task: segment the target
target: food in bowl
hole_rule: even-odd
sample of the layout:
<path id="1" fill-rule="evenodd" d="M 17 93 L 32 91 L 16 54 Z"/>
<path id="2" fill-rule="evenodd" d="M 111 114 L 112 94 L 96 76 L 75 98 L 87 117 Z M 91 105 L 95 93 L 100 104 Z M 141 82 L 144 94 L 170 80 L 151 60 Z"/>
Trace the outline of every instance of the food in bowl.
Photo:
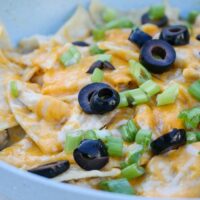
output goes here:
<path id="1" fill-rule="evenodd" d="M 2 26 L 0 39 L 1 49 L 0 53 L 1 63 L 0 83 L 1 88 L 0 149 L 0 160 L 27 171 L 56 181 L 74 184 L 112 192 L 151 197 L 200 197 L 200 172 L 199 168 L 200 158 L 200 132 L 198 128 L 200 121 L 200 72 L 199 68 L 200 60 L 200 19 L 198 11 L 192 11 L 187 20 L 180 20 L 178 9 L 165 5 L 155 5 L 150 8 L 124 13 L 108 8 L 96 1 L 92 1 L 88 11 L 80 5 L 74 14 L 56 34 L 48 37 L 42 36 L 35 36 L 21 40 L 17 49 L 11 48 L 5 31 Z"/>

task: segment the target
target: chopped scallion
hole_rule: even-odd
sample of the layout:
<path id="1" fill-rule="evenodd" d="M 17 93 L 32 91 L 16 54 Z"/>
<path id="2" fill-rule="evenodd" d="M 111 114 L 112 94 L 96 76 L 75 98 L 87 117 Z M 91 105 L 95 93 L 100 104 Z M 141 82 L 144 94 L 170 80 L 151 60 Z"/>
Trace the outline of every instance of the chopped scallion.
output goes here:
<path id="1" fill-rule="evenodd" d="M 17 85 L 15 81 L 11 81 L 10 84 L 11 95 L 15 98 L 17 98 L 19 95 L 19 89 L 18 91 Z"/>
<path id="2" fill-rule="evenodd" d="M 190 144 L 198 141 L 197 138 L 197 136 L 195 132 L 187 132 L 186 137 L 187 135 L 187 143 L 189 143 Z"/>
<path id="3" fill-rule="evenodd" d="M 152 132 L 150 130 L 140 129 L 136 135 L 135 141 L 138 145 L 139 144 L 143 145 L 144 149 L 147 149 L 149 147 L 151 140 L 152 136 Z"/>
<path id="4" fill-rule="evenodd" d="M 187 21 L 192 24 L 195 23 L 197 17 L 200 13 L 199 11 L 191 11 L 188 15 Z"/>
<path id="5" fill-rule="evenodd" d="M 103 74 L 104 75 L 102 70 L 98 68 L 96 68 L 93 73 L 91 77 L 92 82 L 102 82 L 103 78 Z"/>
<path id="6" fill-rule="evenodd" d="M 107 61 L 110 62 L 112 58 L 112 55 L 106 54 L 100 54 L 97 56 L 97 60 L 103 61 Z"/>
<path id="7" fill-rule="evenodd" d="M 116 193 L 129 194 L 135 194 L 134 190 L 130 184 L 127 180 L 128 179 L 123 178 L 122 179 L 118 179 L 105 181 L 101 181 L 99 184 L 99 188 L 102 190 L 103 190 Z"/>
<path id="8" fill-rule="evenodd" d="M 155 95 L 160 92 L 160 86 L 153 81 L 151 80 L 149 80 L 147 81 L 141 85 L 140 84 L 140 88 L 149 96 L 147 97 L 151 97 Z"/>
<path id="9" fill-rule="evenodd" d="M 94 40 L 97 41 L 103 40 L 105 37 L 105 29 L 103 28 L 96 28 L 98 29 L 94 29 L 92 32 Z"/>
<path id="10" fill-rule="evenodd" d="M 188 91 L 193 97 L 199 101 L 200 101 L 200 80 L 198 80 L 194 82 L 188 89 Z"/>
<path id="11" fill-rule="evenodd" d="M 86 131 L 84 135 L 84 139 L 89 139 L 96 140 L 97 138 L 95 131 L 91 130 L 87 130 L 89 131 Z"/>
<path id="12" fill-rule="evenodd" d="M 93 55 L 100 54 L 104 54 L 105 52 L 106 51 L 101 49 L 97 46 L 99 45 L 92 45 L 90 48 L 90 54 Z"/>
<path id="13" fill-rule="evenodd" d="M 139 63 L 133 60 L 129 61 L 130 68 L 130 72 L 133 77 L 137 83 L 139 85 L 145 82 L 150 79 L 151 79 L 151 74 L 147 71 L 148 70 Z"/>
<path id="14" fill-rule="evenodd" d="M 128 163 L 129 165 L 134 164 L 134 163 L 139 164 L 139 161 L 143 153 L 144 148 L 143 147 L 142 145 L 137 145 L 135 149 L 132 150 L 129 154 L 128 159 Z"/>
<path id="15" fill-rule="evenodd" d="M 144 168 L 141 167 L 136 164 L 133 164 L 129 166 L 123 169 L 122 168 L 121 174 L 122 176 L 128 179 L 128 180 L 133 179 L 137 177 L 141 176 L 145 173 Z"/>
<path id="16" fill-rule="evenodd" d="M 191 109 L 184 110 L 180 113 L 178 117 L 183 120 L 187 129 L 197 128 L 200 122 L 200 107 L 195 107 Z"/>
<path id="17" fill-rule="evenodd" d="M 116 19 L 117 15 L 117 14 L 116 10 L 109 8 L 105 8 L 105 11 L 104 9 L 102 17 L 104 21 L 104 22 L 108 23 L 109 22 L 115 19 Z"/>
<path id="18" fill-rule="evenodd" d="M 126 95 L 122 92 L 118 95 L 120 95 L 120 102 L 118 106 L 120 108 L 127 107 L 129 105 Z"/>
<path id="19" fill-rule="evenodd" d="M 162 5 L 155 5 L 157 6 L 152 6 L 149 10 L 148 14 L 149 14 L 150 19 L 154 20 L 158 20 L 164 17 L 165 15 L 165 7 Z"/>
<path id="20" fill-rule="evenodd" d="M 111 29 L 124 28 L 133 28 L 134 25 L 132 21 L 128 19 L 124 18 L 120 18 L 122 19 L 118 19 L 111 21 L 105 25 L 105 29 L 107 30 Z"/>
<path id="21" fill-rule="evenodd" d="M 159 94 L 157 97 L 157 105 L 160 106 L 166 105 L 174 103 L 177 97 L 179 90 L 179 85 L 175 83 L 176 84 L 174 84 L 166 89 L 165 89 L 163 93 Z"/>
<path id="22" fill-rule="evenodd" d="M 137 128 L 135 124 L 132 119 L 130 120 L 124 125 L 120 126 L 120 128 L 119 129 L 121 134 L 124 141 L 128 142 L 132 142 L 136 139 L 135 138 L 137 132 Z"/>
<path id="23" fill-rule="evenodd" d="M 132 105 L 136 105 L 145 103 L 149 101 L 149 99 L 147 95 L 139 88 L 131 90 L 130 89 L 127 93 L 127 96 L 130 101 L 132 101 Z"/>
<path id="24" fill-rule="evenodd" d="M 107 138 L 107 143 L 106 143 L 108 150 L 109 155 L 115 157 L 121 157 L 123 154 L 123 142 L 121 138 L 113 137 L 114 136 L 110 136 L 108 137 Z"/>
<path id="25" fill-rule="evenodd" d="M 65 148 L 64 148 L 66 153 L 73 153 L 73 152 L 79 145 L 83 138 L 83 132 L 81 131 L 76 131 L 78 132 L 68 133 L 66 136 L 65 144 Z"/>
<path id="26" fill-rule="evenodd" d="M 81 54 L 77 48 L 78 47 L 72 46 L 68 49 L 69 50 L 62 54 L 62 56 L 60 58 L 61 63 L 65 66 L 66 66 L 66 67 L 77 63 L 81 58 Z"/>

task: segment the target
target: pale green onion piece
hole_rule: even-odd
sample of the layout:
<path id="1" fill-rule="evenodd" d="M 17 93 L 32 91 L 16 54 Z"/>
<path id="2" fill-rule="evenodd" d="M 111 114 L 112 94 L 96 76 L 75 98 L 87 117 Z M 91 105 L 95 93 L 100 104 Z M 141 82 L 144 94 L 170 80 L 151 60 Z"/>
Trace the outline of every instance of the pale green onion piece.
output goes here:
<path id="1" fill-rule="evenodd" d="M 114 136 L 110 136 L 107 138 L 107 142 L 106 145 L 108 149 L 108 153 L 110 156 L 117 157 L 121 157 L 123 154 L 123 142 L 121 138 L 113 137 Z"/>
<path id="2" fill-rule="evenodd" d="M 102 82 L 104 74 L 102 70 L 98 68 L 96 68 L 93 73 L 91 77 L 91 81 L 94 82 Z"/>
<path id="3" fill-rule="evenodd" d="M 96 134 L 94 130 L 89 130 L 85 132 L 84 135 L 84 139 L 89 139 L 96 140 L 97 138 Z"/>
<path id="4" fill-rule="evenodd" d="M 133 22 L 131 20 L 124 18 L 120 18 L 122 19 L 118 19 L 111 21 L 104 26 L 105 29 L 107 30 L 111 29 L 124 28 L 133 28 L 134 26 Z"/>
<path id="5" fill-rule="evenodd" d="M 15 81 L 11 81 L 10 84 L 11 95 L 15 98 L 17 98 L 19 95 L 19 89 L 18 91 L 17 85 Z"/>
<path id="6" fill-rule="evenodd" d="M 191 11 L 188 15 L 187 21 L 192 24 L 195 22 L 197 17 L 200 13 L 200 11 Z"/>
<path id="7" fill-rule="evenodd" d="M 94 40 L 97 41 L 103 40 L 105 37 L 105 29 L 103 28 L 96 28 L 98 29 L 94 29 L 92 32 Z"/>
<path id="8" fill-rule="evenodd" d="M 126 123 L 126 124 L 119 127 L 119 130 L 121 134 L 124 141 L 128 142 L 132 142 L 136 139 L 135 138 L 137 132 L 137 128 L 135 124 L 132 119 L 130 120 Z"/>
<path id="9" fill-rule="evenodd" d="M 95 133 L 98 139 L 100 139 L 105 142 L 106 142 L 108 137 L 111 135 L 109 131 L 105 129 L 101 129 L 103 130 L 92 130 L 96 132 Z"/>
<path id="10" fill-rule="evenodd" d="M 120 161 L 120 169 L 123 169 L 129 166 L 129 165 L 126 161 L 122 161 L 121 163 Z"/>
<path id="11" fill-rule="evenodd" d="M 166 89 L 165 89 L 163 93 L 159 94 L 157 97 L 157 105 L 160 106 L 171 104 L 175 102 L 178 95 L 179 89 L 179 85 L 175 83 L 176 84 L 174 84 Z"/>
<path id="12" fill-rule="evenodd" d="M 101 181 L 99 184 L 99 188 L 102 190 L 116 193 L 129 194 L 133 194 L 131 195 L 135 194 L 135 192 L 133 188 L 130 184 L 127 179 L 123 178 L 121 179 L 117 179 L 113 180 Z"/>
<path id="13" fill-rule="evenodd" d="M 140 88 L 136 88 L 138 89 L 130 90 L 127 94 L 127 96 L 130 101 L 132 101 L 132 105 L 136 105 L 146 103 L 150 100 L 149 99 L 148 97 Z"/>
<path id="14" fill-rule="evenodd" d="M 145 82 L 150 79 L 151 79 L 151 75 L 144 66 L 139 63 L 133 60 L 130 60 L 129 62 L 130 68 L 130 72 L 133 77 L 137 83 L 139 85 Z"/>
<path id="15" fill-rule="evenodd" d="M 127 107 L 129 105 L 126 95 L 122 92 L 118 94 L 120 95 L 120 102 L 118 106 L 120 108 Z"/>
<path id="16" fill-rule="evenodd" d="M 150 130 L 140 129 L 136 135 L 135 142 L 138 144 L 143 145 L 144 149 L 144 150 L 148 149 L 152 139 L 152 132 Z"/>
<path id="17" fill-rule="evenodd" d="M 197 128 L 200 122 L 200 107 L 195 107 L 190 109 L 184 110 L 180 113 L 178 117 L 183 120 L 185 125 L 187 129 Z"/>
<path id="18" fill-rule="evenodd" d="M 106 54 L 100 54 L 97 56 L 97 60 L 103 61 L 107 61 L 110 62 L 112 58 L 112 55 Z"/>
<path id="19" fill-rule="evenodd" d="M 99 45 L 93 45 L 89 48 L 91 49 L 89 50 L 91 55 L 102 54 L 106 53 L 104 52 L 106 51 L 101 49 L 97 46 Z"/>
<path id="20" fill-rule="evenodd" d="M 116 10 L 109 8 L 105 8 L 105 11 L 104 9 L 102 17 L 104 21 L 104 22 L 108 23 L 109 22 L 115 19 L 116 19 L 117 15 L 117 14 Z"/>
<path id="21" fill-rule="evenodd" d="M 81 131 L 76 131 L 78 132 L 68 133 L 67 133 L 65 141 L 65 148 L 64 148 L 66 153 L 73 153 L 73 152 L 79 145 L 83 138 L 83 132 Z"/>
<path id="22" fill-rule="evenodd" d="M 197 136 L 195 132 L 188 132 L 186 133 L 187 139 L 187 143 L 189 144 L 194 143 L 198 141 L 197 138 Z"/>
<path id="23" fill-rule="evenodd" d="M 194 82 L 188 89 L 188 91 L 190 94 L 191 95 L 197 100 L 200 101 L 200 80 L 198 80 Z"/>
<path id="24" fill-rule="evenodd" d="M 158 5 L 150 7 L 148 14 L 149 14 L 150 19 L 154 20 L 158 20 L 164 17 L 165 15 L 165 7 L 162 5 Z"/>
<path id="25" fill-rule="evenodd" d="M 61 57 L 60 58 L 61 63 L 65 66 L 67 67 L 68 66 L 78 63 L 81 58 L 81 54 L 77 48 L 78 47 L 72 46 L 64 53 L 63 53 Z"/>
<path id="26" fill-rule="evenodd" d="M 129 165 L 134 164 L 134 163 L 139 164 L 140 159 L 143 153 L 144 149 L 142 145 L 137 145 L 136 148 L 131 151 L 128 156 L 128 163 Z"/>
<path id="27" fill-rule="evenodd" d="M 132 179 L 136 178 L 143 175 L 145 173 L 144 168 L 141 167 L 136 164 L 133 164 L 129 166 L 123 169 L 122 168 L 121 175 L 129 180 Z"/>
<path id="28" fill-rule="evenodd" d="M 147 81 L 141 85 L 140 84 L 140 88 L 149 96 L 147 97 L 151 97 L 155 95 L 160 92 L 160 86 L 153 81 L 151 80 L 149 80 Z"/>

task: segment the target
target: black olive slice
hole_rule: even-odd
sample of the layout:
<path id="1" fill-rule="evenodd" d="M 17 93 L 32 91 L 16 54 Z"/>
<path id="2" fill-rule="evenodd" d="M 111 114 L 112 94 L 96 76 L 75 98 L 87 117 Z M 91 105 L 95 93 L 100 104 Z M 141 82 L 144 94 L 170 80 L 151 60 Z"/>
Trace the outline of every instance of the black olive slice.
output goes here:
<path id="1" fill-rule="evenodd" d="M 59 161 L 57 162 L 56 162 L 40 166 L 36 168 L 28 170 L 28 172 L 32 173 L 48 178 L 53 178 L 63 173 L 68 170 L 70 165 L 68 161 Z"/>
<path id="2" fill-rule="evenodd" d="M 88 171 L 91 170 L 99 170 L 101 169 L 108 163 L 109 159 L 107 149 L 103 142 L 100 140 L 83 140 L 77 149 L 75 149 L 73 155 L 76 162 L 80 167 Z"/>
<path id="3" fill-rule="evenodd" d="M 106 61 L 102 61 L 98 60 L 99 61 L 94 62 L 90 67 L 86 73 L 92 74 L 96 68 L 103 69 L 101 70 L 106 69 L 111 70 L 115 70 L 115 68 L 110 62 Z"/>
<path id="4" fill-rule="evenodd" d="M 152 152 L 156 155 L 168 152 L 168 151 L 179 148 L 180 146 L 185 145 L 187 140 L 186 133 L 184 129 L 173 129 L 172 131 L 164 135 L 163 135 L 155 140 L 151 143 L 151 148 Z"/>

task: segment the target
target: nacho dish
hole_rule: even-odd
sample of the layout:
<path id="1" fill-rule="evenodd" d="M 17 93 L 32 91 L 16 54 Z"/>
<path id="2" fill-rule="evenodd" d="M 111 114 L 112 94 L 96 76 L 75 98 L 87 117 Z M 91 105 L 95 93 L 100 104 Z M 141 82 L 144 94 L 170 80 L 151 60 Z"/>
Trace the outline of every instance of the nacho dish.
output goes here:
<path id="1" fill-rule="evenodd" d="M 103 5 L 98 0 L 92 0 L 88 8 L 78 6 L 74 14 L 54 35 L 48 36 L 37 35 L 29 38 L 22 39 L 16 49 L 11 46 L 8 35 L 3 25 L 0 25 L 0 162 L 5 162 L 18 168 L 26 173 L 32 173 L 65 184 L 72 184 L 104 191 L 149 197 L 200 197 L 200 69 L 200 10 L 192 10 L 185 18 L 180 16 L 179 9 L 171 6 L 166 2 L 146 8 L 122 12 Z"/>

